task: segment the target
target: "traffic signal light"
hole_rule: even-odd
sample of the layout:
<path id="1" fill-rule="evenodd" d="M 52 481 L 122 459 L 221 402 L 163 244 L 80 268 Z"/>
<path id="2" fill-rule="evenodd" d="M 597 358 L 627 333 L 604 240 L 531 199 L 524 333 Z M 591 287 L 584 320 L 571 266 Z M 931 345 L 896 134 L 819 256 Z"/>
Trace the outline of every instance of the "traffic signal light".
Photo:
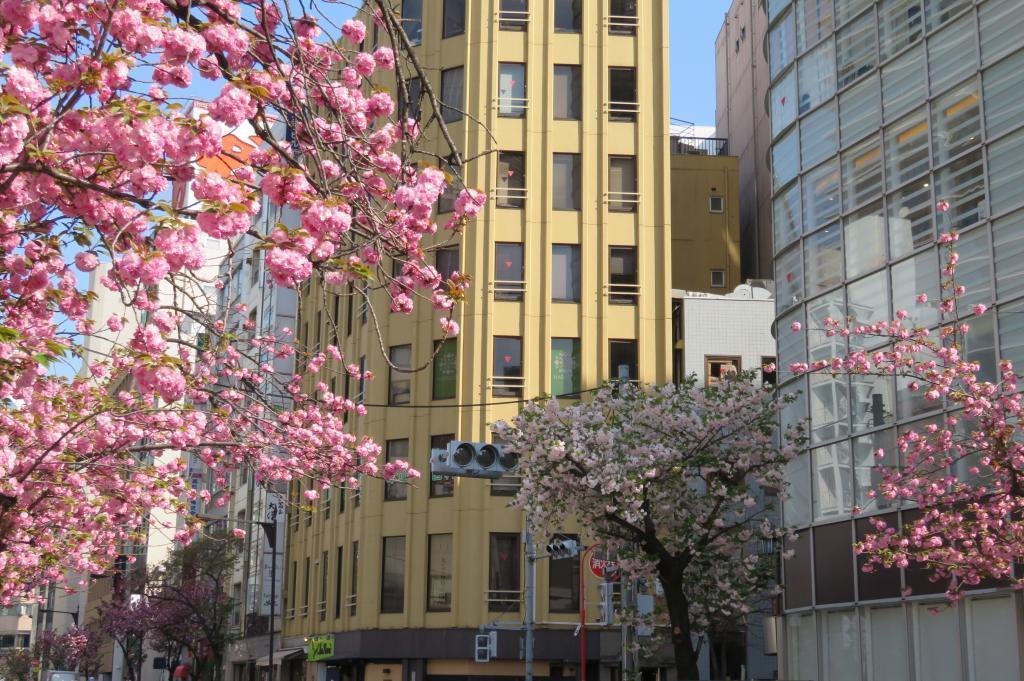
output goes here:
<path id="1" fill-rule="evenodd" d="M 497 655 L 497 630 L 492 630 L 487 633 L 475 635 L 474 661 L 480 663 L 488 662 Z"/>
<path id="2" fill-rule="evenodd" d="M 598 584 L 600 596 L 600 601 L 599 605 L 600 609 L 601 621 L 604 625 L 611 625 L 613 621 L 614 610 L 613 597 L 615 591 L 616 583 L 604 581 Z"/>
<path id="3" fill-rule="evenodd" d="M 509 472 L 514 472 L 518 467 L 518 455 L 505 449 L 501 444 L 460 441 L 456 440 L 449 443 L 446 449 L 432 449 L 431 454 L 431 474 L 496 479 Z"/>
<path id="4" fill-rule="evenodd" d="M 547 545 L 547 554 L 552 559 L 559 559 L 570 558 L 578 555 L 582 548 L 576 540 L 570 539 L 556 539 Z"/>

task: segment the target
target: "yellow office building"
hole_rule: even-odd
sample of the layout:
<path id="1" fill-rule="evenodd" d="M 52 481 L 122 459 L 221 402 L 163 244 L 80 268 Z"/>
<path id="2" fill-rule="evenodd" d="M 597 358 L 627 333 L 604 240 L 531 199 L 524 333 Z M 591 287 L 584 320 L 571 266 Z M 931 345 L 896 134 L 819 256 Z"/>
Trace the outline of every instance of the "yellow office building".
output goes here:
<path id="1" fill-rule="evenodd" d="M 374 436 L 391 459 L 406 458 L 425 476 L 407 486 L 368 479 L 358 493 L 336 489 L 318 503 L 318 512 L 290 514 L 283 591 L 283 649 L 306 647 L 316 662 L 283 663 L 283 678 L 421 681 L 459 678 L 523 676 L 519 632 L 501 631 L 495 662 L 474 664 L 474 636 L 481 625 L 521 623 L 526 565 L 521 538 L 524 516 L 508 507 L 516 488 L 515 480 L 429 479 L 429 451 L 453 439 L 490 440 L 492 423 L 516 416 L 521 398 L 586 391 L 615 376 L 656 383 L 671 380 L 671 261 L 667 0 L 405 0 L 403 24 L 435 89 L 447 104 L 448 129 L 467 158 L 495 149 L 466 167 L 465 184 L 486 190 L 490 199 L 480 220 L 436 255 L 438 270 L 468 273 L 474 282 L 456 317 L 463 331 L 445 345 L 429 368 L 411 374 L 388 370 L 381 344 L 395 366 L 423 367 L 441 338 L 438 313 L 422 302 L 412 315 L 389 313 L 386 292 L 374 292 L 371 312 L 356 297 L 306 289 L 300 301 L 299 339 L 311 347 L 337 342 L 349 361 L 374 371 L 376 378 L 363 385 L 337 377 L 332 387 L 368 404 L 368 415 L 353 422 L 357 433 Z M 578 675 L 579 568 L 575 560 L 540 561 L 536 589 L 537 677 Z M 610 632 L 588 632 L 590 678 L 618 664 L 619 652 Z M 598 618 L 597 580 L 588 575 L 585 590 L 590 622 Z M 447 221 L 442 200 L 437 222 Z"/>

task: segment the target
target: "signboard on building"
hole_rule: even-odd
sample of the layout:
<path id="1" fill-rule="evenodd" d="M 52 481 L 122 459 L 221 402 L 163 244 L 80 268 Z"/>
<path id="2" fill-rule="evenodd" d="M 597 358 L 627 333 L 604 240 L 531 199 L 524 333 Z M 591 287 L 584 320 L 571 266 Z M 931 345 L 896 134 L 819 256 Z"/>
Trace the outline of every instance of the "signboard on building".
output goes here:
<path id="1" fill-rule="evenodd" d="M 313 662 L 332 658 L 334 655 L 334 636 L 330 634 L 325 635 L 319 635 L 309 636 L 307 642 L 308 647 L 307 660 Z"/>
<path id="2" fill-rule="evenodd" d="M 285 519 L 286 513 L 284 501 L 280 495 L 274 494 L 267 494 L 265 502 L 262 520 L 266 522 L 274 522 L 276 530 L 276 556 L 272 551 L 265 535 L 261 528 L 263 553 L 259 614 L 269 616 L 271 608 L 272 561 L 276 561 L 276 578 L 274 606 L 275 614 L 281 615 L 281 607 L 282 581 L 284 570 L 284 544 L 286 536 L 286 530 Z"/>
<path id="3" fill-rule="evenodd" d="M 589 567 L 592 573 L 595 577 L 612 581 L 618 577 L 619 566 L 617 561 L 602 558 L 592 554 L 589 559 Z"/>

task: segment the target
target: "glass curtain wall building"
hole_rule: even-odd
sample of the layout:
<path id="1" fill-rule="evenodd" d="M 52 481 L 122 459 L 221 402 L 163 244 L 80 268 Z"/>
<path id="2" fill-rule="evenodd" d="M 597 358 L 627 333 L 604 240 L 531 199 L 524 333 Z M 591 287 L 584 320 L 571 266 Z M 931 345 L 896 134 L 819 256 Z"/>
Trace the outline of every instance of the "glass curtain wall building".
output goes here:
<path id="1" fill-rule="evenodd" d="M 1021 679 L 1021 595 L 993 588 L 977 590 L 961 607 L 930 612 L 943 602 L 943 588 L 915 569 L 864 573 L 849 546 L 870 528 L 867 516 L 885 514 L 890 524 L 912 519 L 915 510 L 867 497 L 878 481 L 873 452 L 883 446 L 893 466 L 897 433 L 937 418 L 930 406 L 892 378 L 793 377 L 788 365 L 846 353 L 846 340 L 814 332 L 827 316 L 863 324 L 890 318 L 904 308 L 919 325 L 937 325 L 941 256 L 935 244 L 936 235 L 952 229 L 960 231 L 958 282 L 968 287 L 963 311 L 980 302 L 994 308 L 982 317 L 966 319 L 971 326 L 966 351 L 986 379 L 994 378 L 999 358 L 1024 367 L 1024 62 L 1024 13 L 1018 0 L 767 0 L 772 141 L 771 152 L 779 368 L 783 391 L 802 394 L 783 417 L 787 423 L 809 418 L 809 449 L 788 466 L 791 495 L 783 505 L 786 523 L 798 529 L 793 558 L 784 562 L 783 678 L 867 681 Z M 792 322 L 804 324 L 807 334 L 789 333 Z M 929 304 L 915 304 L 917 293 L 928 293 Z M 855 520 L 854 505 L 864 510 Z"/>

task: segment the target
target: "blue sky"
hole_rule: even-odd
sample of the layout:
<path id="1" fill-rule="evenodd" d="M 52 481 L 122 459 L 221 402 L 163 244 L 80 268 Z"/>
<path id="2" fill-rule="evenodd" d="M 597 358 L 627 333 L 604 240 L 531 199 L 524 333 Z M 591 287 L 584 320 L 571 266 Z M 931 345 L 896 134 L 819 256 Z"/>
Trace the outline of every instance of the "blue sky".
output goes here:
<path id="1" fill-rule="evenodd" d="M 715 60 L 714 43 L 730 4 L 729 0 L 669 0 L 670 18 L 670 40 L 671 116 L 700 125 L 715 125 Z"/>

